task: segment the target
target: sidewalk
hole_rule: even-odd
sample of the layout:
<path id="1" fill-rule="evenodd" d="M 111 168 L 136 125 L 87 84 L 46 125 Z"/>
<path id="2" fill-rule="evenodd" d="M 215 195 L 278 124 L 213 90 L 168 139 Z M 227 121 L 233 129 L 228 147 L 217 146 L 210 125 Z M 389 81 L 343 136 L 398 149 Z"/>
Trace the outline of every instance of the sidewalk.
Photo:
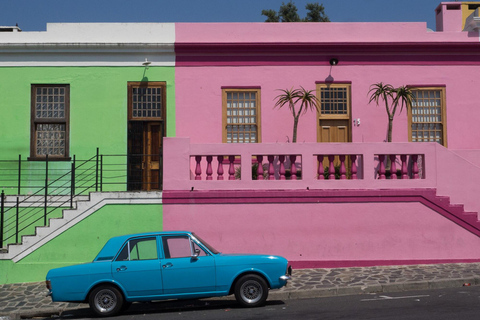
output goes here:
<path id="1" fill-rule="evenodd" d="M 271 290 L 268 300 L 282 300 L 347 295 L 389 292 L 396 292 L 434 288 L 461 287 L 466 284 L 475 285 L 480 285 L 480 263 L 466 263 L 464 264 L 447 264 L 402 266 L 368 267 L 325 269 L 300 269 L 294 270 L 292 275 L 293 279 L 289 281 L 288 286 L 278 290 Z M 52 303 L 50 298 L 45 296 L 46 290 L 43 282 L 33 283 L 0 285 L 0 320 L 9 320 L 32 317 L 44 317 L 48 318 L 53 315 L 60 316 L 62 312 L 88 308 L 88 304 L 66 303 Z"/>

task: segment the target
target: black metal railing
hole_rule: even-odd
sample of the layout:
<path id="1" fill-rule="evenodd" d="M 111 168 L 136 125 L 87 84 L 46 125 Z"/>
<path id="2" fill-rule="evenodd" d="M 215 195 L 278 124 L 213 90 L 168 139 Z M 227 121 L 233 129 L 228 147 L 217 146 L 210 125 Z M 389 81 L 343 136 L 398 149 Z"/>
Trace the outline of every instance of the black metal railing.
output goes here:
<path id="1" fill-rule="evenodd" d="M 96 154 L 87 160 L 79 160 L 74 156 L 70 162 L 51 161 L 47 156 L 44 161 L 27 162 L 19 156 L 18 161 L 0 161 L 0 185 L 1 191 L 0 222 L 0 248 L 5 247 L 9 244 L 18 244 L 22 235 L 34 235 L 36 226 L 47 226 L 49 219 L 62 217 L 64 209 L 74 208 L 76 202 L 80 196 L 87 196 L 90 192 L 99 191 L 118 191 L 157 190 L 162 188 L 162 153 L 151 155 L 142 154 L 136 155 L 101 155 L 98 148 Z"/>

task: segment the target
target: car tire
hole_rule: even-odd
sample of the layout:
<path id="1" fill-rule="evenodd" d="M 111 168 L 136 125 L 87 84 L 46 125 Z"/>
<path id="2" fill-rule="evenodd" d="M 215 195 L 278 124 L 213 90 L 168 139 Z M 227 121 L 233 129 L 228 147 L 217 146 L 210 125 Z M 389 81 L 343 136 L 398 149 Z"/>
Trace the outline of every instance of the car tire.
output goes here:
<path id="1" fill-rule="evenodd" d="M 258 307 L 264 305 L 266 300 L 268 296 L 268 287 L 266 281 L 260 276 L 252 274 L 242 276 L 236 283 L 235 286 L 235 297 L 238 303 L 245 307 Z"/>
<path id="2" fill-rule="evenodd" d="M 89 296 L 89 304 L 92 311 L 96 314 L 100 316 L 112 316 L 118 314 L 122 308 L 124 304 L 124 299 L 122 294 L 116 287 L 108 285 L 104 285 L 94 288 Z"/>

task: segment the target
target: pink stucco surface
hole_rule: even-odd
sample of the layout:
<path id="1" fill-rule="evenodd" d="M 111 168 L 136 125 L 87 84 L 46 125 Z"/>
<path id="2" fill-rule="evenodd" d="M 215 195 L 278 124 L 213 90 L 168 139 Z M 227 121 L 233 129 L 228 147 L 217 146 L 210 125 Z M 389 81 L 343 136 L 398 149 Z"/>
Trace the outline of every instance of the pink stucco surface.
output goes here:
<path id="1" fill-rule="evenodd" d="M 470 233 L 419 203 L 344 203 L 310 204 L 240 204 L 234 205 L 165 205 L 164 216 L 164 228 L 168 230 L 184 229 L 193 230 L 219 250 L 225 252 L 279 254 L 292 261 L 377 261 L 402 260 L 406 262 L 418 260 L 447 260 L 476 259 L 480 258 L 480 238 Z"/>
<path id="2" fill-rule="evenodd" d="M 446 86 L 446 115 L 448 140 L 447 144 L 450 149 L 480 149 L 480 143 L 477 121 L 480 117 L 480 109 L 475 107 L 478 100 L 475 80 L 480 72 L 480 66 L 413 66 L 409 65 L 399 66 L 363 66 L 359 65 L 343 66 L 341 59 L 338 66 L 285 66 L 205 67 L 176 67 L 176 115 L 177 119 L 176 136 L 181 137 L 190 137 L 194 143 L 222 143 L 222 86 L 243 87 L 256 86 L 261 88 L 261 142 L 284 142 L 291 141 L 293 126 L 293 118 L 288 108 L 274 109 L 275 97 L 281 93 L 277 90 L 302 86 L 309 90 L 315 90 L 317 81 L 324 81 L 331 76 L 335 82 L 351 82 L 352 106 L 351 119 L 360 119 L 360 126 L 351 126 L 353 142 L 381 142 L 386 140 L 388 120 L 384 105 L 377 106 L 373 103 L 368 104 L 368 93 L 371 85 L 378 82 L 385 82 L 397 86 L 406 85 L 429 86 Z M 309 111 L 299 119 L 298 142 L 317 142 L 317 116 L 315 112 Z M 406 109 L 396 115 L 393 126 L 393 142 L 408 142 L 408 119 Z"/>
<path id="3" fill-rule="evenodd" d="M 355 23 L 330 23 L 201 23 L 176 23 L 176 43 L 231 43 L 235 42 L 244 43 L 275 43 L 296 42 L 300 43 L 319 42 L 343 43 L 348 42 L 364 43 L 371 42 L 415 42 L 478 41 L 467 34 L 435 33 L 427 31 L 426 22 Z"/>
<path id="4" fill-rule="evenodd" d="M 192 229 L 222 251 L 280 254 L 296 262 L 317 261 L 463 261 L 480 259 L 478 229 L 472 232 L 466 220 L 475 218 L 465 212 L 480 212 L 478 200 L 480 173 L 480 142 L 478 96 L 478 75 L 480 71 L 480 45 L 478 32 L 461 32 L 458 28 L 458 12 L 442 12 L 438 20 L 449 32 L 428 32 L 425 23 L 319 23 L 271 24 L 261 23 L 195 24 L 181 23 L 176 25 L 176 139 L 165 139 L 164 144 L 165 168 L 176 168 L 164 172 L 165 197 L 170 190 L 184 195 L 183 200 L 170 198 L 164 206 L 164 228 L 169 229 Z M 368 100 L 370 85 L 380 82 L 395 86 L 432 87 L 445 89 L 445 148 L 434 143 L 409 143 L 407 110 L 396 114 L 393 124 L 393 144 L 386 144 L 388 119 L 383 102 L 378 106 Z M 287 108 L 274 109 L 275 99 L 282 89 L 303 87 L 313 91 L 319 83 L 346 83 L 351 85 L 351 142 L 343 144 L 318 144 L 319 123 L 317 113 L 310 111 L 300 117 L 297 144 L 291 144 L 293 123 L 292 115 Z M 226 88 L 260 88 L 260 144 L 222 145 L 222 89 Z M 248 178 L 252 155 L 302 155 L 302 180 L 254 181 Z M 193 180 L 195 167 L 194 156 L 239 155 L 242 179 L 233 181 Z M 315 176 L 315 158 L 317 154 L 361 155 L 360 180 L 317 180 Z M 422 179 L 378 180 L 378 155 L 421 155 L 425 161 Z M 372 192 L 360 201 L 306 203 L 296 197 L 288 201 L 268 197 L 268 192 L 284 192 L 285 197 L 292 196 L 292 190 L 307 193 L 311 190 L 321 190 L 335 193 L 365 191 Z M 434 190 L 436 204 L 404 197 L 397 190 L 408 190 L 412 195 L 426 190 Z M 193 198 L 196 191 L 209 193 L 217 199 L 213 203 Z M 392 190 L 392 200 L 386 203 L 374 198 L 383 190 Z M 448 217 L 448 209 L 468 216 L 464 221 Z M 234 199 L 227 199 L 227 191 L 240 195 Z M 330 58 L 338 58 L 338 65 L 330 66 Z M 445 210 L 443 203 L 455 204 Z"/>

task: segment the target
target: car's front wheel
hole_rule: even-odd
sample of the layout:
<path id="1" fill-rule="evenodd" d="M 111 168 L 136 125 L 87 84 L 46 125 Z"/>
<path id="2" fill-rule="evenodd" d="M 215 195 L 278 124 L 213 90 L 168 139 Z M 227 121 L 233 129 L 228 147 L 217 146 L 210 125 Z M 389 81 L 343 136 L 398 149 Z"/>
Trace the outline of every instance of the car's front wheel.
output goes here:
<path id="1" fill-rule="evenodd" d="M 96 288 L 90 293 L 89 298 L 89 303 L 91 310 L 95 313 L 100 316 L 112 316 L 117 314 L 122 308 L 124 301 L 122 293 L 115 287 L 108 285 L 103 285 Z"/>
<path id="2" fill-rule="evenodd" d="M 243 276 L 236 282 L 235 287 L 235 297 L 238 303 L 246 307 L 256 307 L 264 305 L 265 302 L 268 296 L 268 287 L 266 281 L 260 276 L 251 274 Z"/>

